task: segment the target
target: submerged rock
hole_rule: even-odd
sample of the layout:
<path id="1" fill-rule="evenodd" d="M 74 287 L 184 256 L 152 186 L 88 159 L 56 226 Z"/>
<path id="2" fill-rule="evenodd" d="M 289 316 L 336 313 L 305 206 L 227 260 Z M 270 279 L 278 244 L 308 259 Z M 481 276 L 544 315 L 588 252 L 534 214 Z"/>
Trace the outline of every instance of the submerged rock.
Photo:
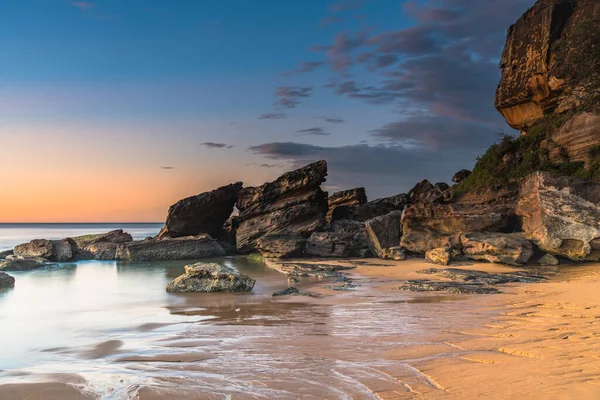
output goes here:
<path id="1" fill-rule="evenodd" d="M 9 288 L 14 287 L 15 283 L 15 278 L 3 272 L 0 272 L 0 289 L 3 288 Z"/>
<path id="2" fill-rule="evenodd" d="M 252 290 L 255 284 L 255 280 L 239 272 L 233 268 L 223 265 L 215 263 L 198 263 L 185 266 L 185 273 L 175 279 L 167 285 L 166 292 L 247 292 Z"/>
<path id="3" fill-rule="evenodd" d="M 475 283 L 467 283 L 447 282 L 423 280 L 411 280 L 398 287 L 399 290 L 418 292 L 442 292 L 462 294 L 495 294 L 502 293 L 497 289 L 483 284 Z"/>
<path id="4" fill-rule="evenodd" d="M 164 228 L 159 235 L 160 238 L 172 238 L 190 236 L 195 236 L 201 234 L 208 234 L 215 238 L 219 237 L 225 223 L 231 215 L 239 192 L 242 188 L 242 182 L 237 182 L 226 186 L 220 187 L 212 191 L 189 197 L 179 201 L 170 207 Z"/>
<path id="5" fill-rule="evenodd" d="M 138 241 L 122 244 L 117 247 L 116 256 L 116 260 L 141 261 L 166 260 L 191 260 L 225 255 L 225 251 L 216 241 L 207 235 L 202 235 L 193 237 L 186 237 L 171 239 L 157 239 Z"/>
<path id="6" fill-rule="evenodd" d="M 15 255 L 29 257 L 42 257 L 50 261 L 63 262 L 70 260 L 77 248 L 76 243 L 71 239 L 54 240 L 40 239 L 35 239 L 27 243 L 21 244 L 15 247 L 13 251 Z"/>
<path id="7" fill-rule="evenodd" d="M 301 256 L 303 253 L 306 245 L 307 239 L 299 236 L 290 235 L 286 236 L 266 236 L 257 240 L 257 248 L 265 258 L 287 258 Z"/>
<path id="8" fill-rule="evenodd" d="M 353 211 L 363 204 L 367 203 L 367 197 L 364 187 L 337 192 L 328 197 L 328 210 L 326 218 L 328 222 L 343 219 L 348 219 L 352 218 Z"/>
<path id="9" fill-rule="evenodd" d="M 239 193 L 236 205 L 240 212 L 237 218 L 239 224 L 236 231 L 236 245 L 239 252 L 247 253 L 257 250 L 257 240 L 266 236 L 298 236 L 307 238 L 314 232 L 322 229 L 326 224 L 325 216 L 328 208 L 327 199 L 327 193 L 322 191 L 320 186 L 325 180 L 327 173 L 327 165 L 325 161 L 319 161 L 306 166 L 300 169 L 286 173 L 273 182 L 266 183 L 259 187 L 251 187 L 242 189 Z"/>
<path id="10" fill-rule="evenodd" d="M 465 257 L 475 260 L 512 265 L 525 265 L 533 255 L 533 246 L 531 242 L 520 234 L 486 233 L 474 232 L 461 235 L 462 250 Z"/>

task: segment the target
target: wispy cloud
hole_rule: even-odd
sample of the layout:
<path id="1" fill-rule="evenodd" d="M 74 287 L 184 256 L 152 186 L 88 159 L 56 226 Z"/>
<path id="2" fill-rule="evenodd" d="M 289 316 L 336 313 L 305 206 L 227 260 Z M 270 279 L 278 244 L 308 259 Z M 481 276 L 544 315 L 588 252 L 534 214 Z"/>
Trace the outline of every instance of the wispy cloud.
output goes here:
<path id="1" fill-rule="evenodd" d="M 274 103 L 275 107 L 290 108 L 294 108 L 301 103 L 301 99 L 305 98 L 310 97 L 312 91 L 312 87 L 281 86 L 276 88 L 275 95 L 280 99 Z"/>
<path id="2" fill-rule="evenodd" d="M 230 145 L 225 143 L 205 142 L 203 143 L 201 143 L 200 146 L 203 146 L 207 148 L 214 149 L 230 149 L 234 147 L 234 145 Z"/>
<path id="3" fill-rule="evenodd" d="M 161 169 L 166 170 L 172 170 L 176 168 L 172 166 L 171 166 L 160 166 Z"/>
<path id="4" fill-rule="evenodd" d="M 328 16 L 330 17 L 326 17 L 320 20 L 318 26 L 322 28 L 323 28 L 338 22 L 342 22 L 343 20 L 342 18 L 335 16 Z"/>
<path id="5" fill-rule="evenodd" d="M 259 116 L 258 119 L 284 119 L 288 117 L 287 114 L 281 113 L 267 113 Z"/>
<path id="6" fill-rule="evenodd" d="M 320 117 L 316 117 L 314 118 L 320 119 L 326 122 L 331 123 L 338 124 L 346 122 L 344 121 L 346 120 L 341 118 L 335 117 L 328 117 L 322 116 Z"/>
<path id="7" fill-rule="evenodd" d="M 315 62 L 311 61 L 301 61 L 298 66 L 298 68 L 292 71 L 287 72 L 280 74 L 283 76 L 287 76 L 291 75 L 295 73 L 303 73 L 310 72 L 316 68 L 325 64 L 324 62 L 320 61 Z"/>
<path id="8" fill-rule="evenodd" d="M 324 136 L 331 135 L 322 128 L 320 127 L 314 127 L 312 128 L 311 128 L 299 130 L 296 132 L 301 135 L 309 135 Z"/>
<path id="9" fill-rule="evenodd" d="M 71 2 L 70 4 L 75 7 L 83 11 L 91 9 L 93 6 L 94 5 L 90 2 L 81 1 L 77 1 L 75 2 Z"/>

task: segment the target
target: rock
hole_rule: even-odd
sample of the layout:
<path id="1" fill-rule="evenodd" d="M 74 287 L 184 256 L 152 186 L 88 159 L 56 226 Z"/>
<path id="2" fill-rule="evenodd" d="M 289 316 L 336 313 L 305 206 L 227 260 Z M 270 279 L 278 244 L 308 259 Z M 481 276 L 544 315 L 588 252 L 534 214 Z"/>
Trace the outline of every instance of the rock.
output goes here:
<path id="1" fill-rule="evenodd" d="M 189 260 L 220 256 L 225 255 L 225 251 L 216 241 L 206 234 L 193 237 L 186 237 L 171 239 L 157 239 L 131 242 L 118 245 L 116 252 L 116 260 L 139 261 L 168 260 Z"/>
<path id="2" fill-rule="evenodd" d="M 128 233 L 120 229 L 104 233 L 96 234 L 92 234 L 81 236 L 71 238 L 76 244 L 80 249 L 88 245 L 99 243 L 124 243 L 133 241 L 132 236 Z"/>
<path id="3" fill-rule="evenodd" d="M 461 280 L 465 282 L 490 285 L 494 285 L 518 282 L 521 283 L 538 283 L 547 279 L 545 276 L 527 271 L 520 271 L 508 273 L 489 273 L 482 271 L 453 268 L 440 269 L 432 268 L 430 269 L 421 270 L 417 272 L 423 274 L 435 275 L 455 281 L 456 280 Z"/>
<path id="4" fill-rule="evenodd" d="M 522 219 L 523 229 L 527 237 L 535 242 L 541 250 L 575 260 L 600 260 L 600 184 L 585 181 L 575 178 L 563 176 L 556 176 L 547 172 L 535 172 L 527 177 L 522 183 L 516 212 Z"/>
<path id="5" fill-rule="evenodd" d="M 0 252 L 0 260 L 4 259 L 8 256 L 13 255 L 13 250 L 11 249 L 12 250 L 8 250 Z"/>
<path id="6" fill-rule="evenodd" d="M 159 238 L 172 238 L 188 236 L 195 236 L 203 233 L 211 235 L 213 237 L 219 237 L 225 222 L 232 214 L 237 197 L 243 185 L 241 181 L 227 186 L 220 187 L 212 191 L 183 199 L 173 205 L 169 209 L 164 230 L 159 234 Z"/>
<path id="7" fill-rule="evenodd" d="M 328 198 L 328 210 L 326 218 L 328 222 L 343 219 L 347 219 L 351 218 L 353 210 L 366 203 L 367 203 L 367 197 L 364 187 L 337 192 L 332 195 Z"/>
<path id="8" fill-rule="evenodd" d="M 337 291 L 348 291 L 353 290 L 358 286 L 352 282 L 352 280 L 345 276 L 343 276 L 336 279 L 336 284 L 323 286 L 327 289 Z"/>
<path id="9" fill-rule="evenodd" d="M 255 263 L 263 263 L 264 261 L 263 255 L 259 253 L 251 253 L 253 254 L 249 254 L 247 257 L 248 262 Z"/>
<path id="10" fill-rule="evenodd" d="M 79 255 L 81 251 L 88 253 L 92 259 L 99 260 L 116 260 L 116 250 L 120 243 L 94 243 L 86 246 L 78 252 Z"/>
<path id="11" fill-rule="evenodd" d="M 559 261 L 557 258 L 550 254 L 545 254 L 545 255 L 538 259 L 537 263 L 542 266 L 555 266 L 559 265 Z"/>
<path id="12" fill-rule="evenodd" d="M 51 264 L 40 261 L 34 258 L 31 259 L 27 258 L 13 258 L 11 259 L 5 259 L 4 261 L 0 261 L 0 271 L 25 271 L 42 268 Z"/>
<path id="13" fill-rule="evenodd" d="M 288 288 L 274 292 L 272 295 L 272 297 L 284 296 L 289 295 L 295 295 L 300 293 L 299 290 L 293 287 L 288 287 Z"/>
<path id="14" fill-rule="evenodd" d="M 288 236 L 268 236 L 262 237 L 257 240 L 257 246 L 262 255 L 267 258 L 287 258 L 301 256 L 304 252 L 307 241 L 304 237 L 290 235 Z"/>
<path id="15" fill-rule="evenodd" d="M 50 261 L 63 262 L 70 260 L 73 256 L 74 252 L 77 248 L 75 242 L 71 239 L 56 240 L 36 239 L 27 243 L 16 246 L 13 251 L 15 255 L 31 257 L 42 257 Z"/>
<path id="16" fill-rule="evenodd" d="M 314 232 L 306 242 L 305 253 L 310 256 L 323 257 L 334 257 L 341 258 L 350 257 L 353 255 L 354 247 L 354 235 L 350 234 L 331 232 Z"/>
<path id="17" fill-rule="evenodd" d="M 374 253 L 370 249 L 367 237 L 366 224 L 360 221 L 348 220 L 339 220 L 331 222 L 332 231 L 339 234 L 347 234 L 352 237 L 350 245 L 351 249 L 351 256 L 363 258 L 368 257 L 373 257 Z"/>
<path id="18" fill-rule="evenodd" d="M 252 290 L 256 281 L 243 274 L 231 267 L 215 263 L 197 263 L 185 266 L 185 273 L 175 279 L 167 285 L 166 292 L 248 292 Z"/>
<path id="19" fill-rule="evenodd" d="M 426 251 L 425 256 L 426 260 L 434 264 L 444 265 L 445 266 L 450 264 L 452 251 L 449 247 L 442 247 Z"/>
<path id="20" fill-rule="evenodd" d="M 442 292 L 462 294 L 496 294 L 501 293 L 498 289 L 479 283 L 467 283 L 447 282 L 423 280 L 411 280 L 398 287 L 399 290 L 418 292 Z"/>
<path id="21" fill-rule="evenodd" d="M 276 270 L 291 277 L 306 277 L 310 276 L 324 278 L 338 278 L 343 276 L 340 271 L 351 269 L 354 268 L 340 265 L 335 265 L 319 263 L 299 262 L 270 259 L 265 259 L 265 263 L 268 267 Z"/>
<path id="22" fill-rule="evenodd" d="M 526 264 L 533 255 L 533 247 L 532 243 L 520 234 L 487 233 L 477 232 L 473 232 L 461 235 L 462 250 L 465 257 L 475 260 L 491 262 L 517 266 Z"/>
<path id="23" fill-rule="evenodd" d="M 236 233 L 236 243 L 238 251 L 242 253 L 248 253 L 256 250 L 258 239 L 265 236 L 298 236 L 307 238 L 314 232 L 322 229 L 326 224 L 325 216 L 328 208 L 327 199 L 327 194 L 321 190 L 320 184 L 324 182 L 327 174 L 327 165 L 325 161 L 320 161 L 283 175 L 273 182 L 267 183 L 259 187 L 251 187 L 242 189 L 239 193 L 236 205 L 240 212 L 237 218 L 239 224 Z"/>
<path id="24" fill-rule="evenodd" d="M 9 288 L 14 287 L 15 283 L 15 278 L 3 272 L 0 272 L 0 289 L 5 288 Z"/>
<path id="25" fill-rule="evenodd" d="M 363 233 L 366 234 L 366 226 L 364 222 L 346 219 L 332 221 L 331 226 L 333 232 L 344 234 L 350 234 L 354 235 Z"/>
<path id="26" fill-rule="evenodd" d="M 572 110 L 584 104 L 587 96 L 593 96 L 598 84 L 597 59 L 590 58 L 598 54 L 593 48 L 600 34 L 598 30 L 600 15 L 596 0 L 539 0 L 509 29 L 500 64 L 502 71 L 502 77 L 496 93 L 495 106 L 505 118 L 509 125 L 518 130 L 525 131 L 546 115 Z"/>
<path id="27" fill-rule="evenodd" d="M 406 250 L 403 248 L 399 246 L 393 246 L 395 247 L 385 248 L 379 253 L 379 257 L 383 259 L 398 261 L 404 261 L 407 259 Z"/>
<path id="28" fill-rule="evenodd" d="M 401 227 L 401 223 L 402 211 L 392 211 L 386 215 L 374 218 L 366 222 L 367 238 L 371 247 L 375 253 L 381 256 L 383 249 L 399 246 L 402 232 Z"/>
<path id="29" fill-rule="evenodd" d="M 460 233 L 485 231 L 490 232 L 512 232 L 520 228 L 518 219 L 514 213 L 515 204 L 507 202 L 499 204 L 464 204 L 460 203 L 444 204 L 438 204 L 424 203 L 407 206 L 402 217 L 402 234 L 400 245 L 409 251 L 422 254 L 433 249 L 443 247 L 455 247 L 460 244 Z"/>
<path id="30" fill-rule="evenodd" d="M 442 192 L 446 191 L 450 187 L 447 183 L 443 182 L 438 182 L 434 185 L 434 189 L 437 189 L 441 191 Z"/>
<path id="31" fill-rule="evenodd" d="M 452 178 L 452 182 L 457 183 L 457 184 L 461 182 L 471 175 L 472 172 L 471 171 L 466 169 L 462 169 L 454 174 Z"/>
<path id="32" fill-rule="evenodd" d="M 364 222 L 370 219 L 387 214 L 393 211 L 402 211 L 409 202 L 410 204 L 410 200 L 406 194 L 402 193 L 394 196 L 383 198 L 368 202 L 354 209 L 351 216 L 351 219 L 358 221 Z"/>
<path id="33" fill-rule="evenodd" d="M 409 192 L 408 195 L 411 202 L 415 203 L 420 201 L 435 187 L 427 180 L 423 180 L 415 185 Z"/>

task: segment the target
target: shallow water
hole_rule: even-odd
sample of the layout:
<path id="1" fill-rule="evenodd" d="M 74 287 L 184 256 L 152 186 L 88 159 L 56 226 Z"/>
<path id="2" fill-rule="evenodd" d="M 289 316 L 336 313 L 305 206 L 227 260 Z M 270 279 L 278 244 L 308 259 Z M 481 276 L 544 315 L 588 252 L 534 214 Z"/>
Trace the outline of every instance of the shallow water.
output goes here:
<path id="1" fill-rule="evenodd" d="M 408 359 L 399 362 L 384 355 L 403 346 L 427 344 L 424 335 L 430 331 L 441 331 L 453 324 L 455 296 L 436 296 L 423 300 L 415 300 L 409 295 L 395 291 L 375 294 L 367 288 L 369 281 L 360 281 L 358 290 L 314 299 L 305 297 L 271 298 L 272 293 L 288 286 L 286 277 L 260 263 L 250 263 L 241 257 L 217 259 L 257 279 L 256 286 L 250 294 L 167 294 L 165 284 L 182 273 L 185 262 L 111 262 L 89 261 L 63 264 L 41 270 L 11 273 L 16 279 L 16 288 L 0 291 L 0 383 L 19 382 L 76 375 L 84 378 L 83 387 L 105 399 L 128 399 L 148 391 L 174 391 L 164 398 L 374 398 L 374 388 L 392 387 L 400 393 L 408 392 L 404 384 L 382 371 L 403 368 L 408 380 L 424 380 L 412 371 Z M 301 290 L 318 290 L 328 282 L 307 279 L 295 285 Z"/>

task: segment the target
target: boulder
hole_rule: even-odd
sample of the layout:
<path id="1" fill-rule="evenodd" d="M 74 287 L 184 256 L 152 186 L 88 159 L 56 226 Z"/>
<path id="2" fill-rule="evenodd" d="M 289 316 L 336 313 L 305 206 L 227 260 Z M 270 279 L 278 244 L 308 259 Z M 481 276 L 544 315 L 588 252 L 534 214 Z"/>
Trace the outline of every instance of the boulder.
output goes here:
<path id="1" fill-rule="evenodd" d="M 522 183 L 516 212 L 522 219 L 523 229 L 527 237 L 535 242 L 541 250 L 556 255 L 564 256 L 573 260 L 600 260 L 600 184 L 581 180 L 573 177 L 557 176 L 547 172 L 535 172 L 527 177 Z"/>
<path id="2" fill-rule="evenodd" d="M 558 259 L 552 255 L 550 254 L 545 254 L 545 255 L 538 259 L 537 263 L 542 266 L 556 266 L 560 263 Z"/>
<path id="3" fill-rule="evenodd" d="M 236 206 L 240 211 L 236 233 L 236 245 L 239 252 L 244 253 L 249 253 L 256 250 L 258 239 L 265 236 L 298 236 L 307 238 L 314 232 L 323 229 L 326 225 L 325 216 L 328 208 L 327 199 L 327 193 L 321 190 L 320 184 L 324 182 L 327 174 L 327 165 L 325 161 L 319 161 L 306 166 L 300 169 L 286 173 L 273 182 L 266 183 L 259 187 L 244 188 L 239 192 Z"/>
<path id="4" fill-rule="evenodd" d="M 0 272 L 0 289 L 5 288 L 9 288 L 14 287 L 15 283 L 15 278 L 3 272 Z"/>
<path id="5" fill-rule="evenodd" d="M 305 253 L 310 256 L 323 257 L 335 257 L 339 258 L 350 257 L 356 255 L 359 249 L 355 249 L 354 234 L 348 233 L 326 232 L 314 232 L 306 242 Z"/>
<path id="6" fill-rule="evenodd" d="M 258 249 L 265 258 L 287 258 L 301 256 L 304 252 L 307 240 L 306 238 L 291 235 L 289 236 L 267 236 L 257 239 L 257 245 Z"/>
<path id="7" fill-rule="evenodd" d="M 52 240 L 40 239 L 36 239 L 27 243 L 16 246 L 13 251 L 15 255 L 30 257 L 42 257 L 50 261 L 63 262 L 70 260 L 73 257 L 74 251 L 77 247 L 75 243 L 72 239 Z"/>
<path id="8" fill-rule="evenodd" d="M 207 235 L 199 235 L 199 236 L 170 239 L 156 239 L 130 242 L 118 245 L 116 252 L 116 260 L 139 261 L 168 260 L 189 260 L 220 256 L 225 255 L 225 251 L 216 241 Z"/>
<path id="9" fill-rule="evenodd" d="M 447 247 L 443 247 L 430 250 L 425 253 L 425 259 L 429 262 L 435 264 L 442 265 L 446 266 L 450 264 L 452 252 L 451 248 Z"/>
<path id="10" fill-rule="evenodd" d="M 94 234 L 85 235 L 71 238 L 76 244 L 80 249 L 88 245 L 99 243 L 124 243 L 133 241 L 132 237 L 129 233 L 125 232 L 121 229 L 117 229 L 106 233 Z"/>
<path id="11" fill-rule="evenodd" d="M 471 171 L 466 169 L 462 169 L 454 174 L 452 178 L 452 182 L 457 183 L 457 184 L 461 182 L 471 175 L 472 172 Z"/>
<path id="12" fill-rule="evenodd" d="M 402 234 L 400 245 L 409 251 L 422 254 L 430 250 L 442 247 L 455 247 L 460 244 L 460 233 L 485 231 L 492 232 L 513 232 L 519 229 L 519 222 L 514 213 L 514 203 L 508 202 L 497 204 L 464 204 L 460 203 L 444 204 L 421 203 L 408 206 L 404 211 L 402 218 Z"/>
<path id="13" fill-rule="evenodd" d="M 188 236 L 194 236 L 205 233 L 218 238 L 225 222 L 232 214 L 237 197 L 243 185 L 241 181 L 227 186 L 220 187 L 212 191 L 204 193 L 181 200 L 170 207 L 164 228 L 159 235 L 159 238 L 172 238 Z"/>
<path id="14" fill-rule="evenodd" d="M 116 260 L 116 250 L 120 243 L 106 243 L 102 242 L 88 245 L 78 251 L 78 255 L 83 252 L 89 254 L 91 259 L 100 260 Z"/>
<path id="15" fill-rule="evenodd" d="M 370 219 L 387 214 L 393 211 L 402 211 L 406 205 L 410 203 L 410 201 L 407 195 L 403 193 L 394 196 L 383 198 L 368 202 L 358 207 L 352 211 L 351 219 L 358 221 L 364 222 Z"/>
<path id="16" fill-rule="evenodd" d="M 379 257 L 383 259 L 398 261 L 403 261 L 407 259 L 406 250 L 403 248 L 399 246 L 393 246 L 395 247 L 386 248 L 382 249 L 380 253 L 379 252 Z"/>
<path id="17" fill-rule="evenodd" d="M 0 260 L 4 259 L 8 256 L 13 255 L 13 250 L 11 249 L 12 250 L 8 250 L 0 252 Z"/>
<path id="18" fill-rule="evenodd" d="M 367 197 L 364 187 L 337 192 L 328 197 L 328 210 L 326 218 L 328 222 L 335 221 L 333 220 L 347 219 L 351 218 L 353 210 L 366 203 L 367 203 Z"/>
<path id="19" fill-rule="evenodd" d="M 423 200 L 423 198 L 435 187 L 427 180 L 423 180 L 415 185 L 409 192 L 408 195 L 411 202 L 415 203 Z"/>
<path id="20" fill-rule="evenodd" d="M 480 232 L 474 232 L 461 235 L 462 250 L 465 257 L 475 260 L 518 266 L 526 264 L 533 255 L 533 244 L 520 233 L 511 234 Z"/>
<path id="21" fill-rule="evenodd" d="M 399 246 L 402 233 L 401 226 L 402 211 L 393 211 L 385 215 L 366 221 L 367 238 L 370 246 L 377 255 L 381 257 L 383 249 Z"/>
<path id="22" fill-rule="evenodd" d="M 185 293 L 192 292 L 248 292 L 252 290 L 255 284 L 255 280 L 239 272 L 231 267 L 215 263 L 198 263 L 185 266 L 185 273 L 175 279 L 167 285 L 166 292 L 181 292 Z"/>
<path id="23" fill-rule="evenodd" d="M 30 270 L 37 269 L 50 265 L 50 264 L 42 259 L 38 258 L 32 258 L 16 257 L 12 256 L 7 259 L 0 261 L 0 271 L 26 271 Z"/>

